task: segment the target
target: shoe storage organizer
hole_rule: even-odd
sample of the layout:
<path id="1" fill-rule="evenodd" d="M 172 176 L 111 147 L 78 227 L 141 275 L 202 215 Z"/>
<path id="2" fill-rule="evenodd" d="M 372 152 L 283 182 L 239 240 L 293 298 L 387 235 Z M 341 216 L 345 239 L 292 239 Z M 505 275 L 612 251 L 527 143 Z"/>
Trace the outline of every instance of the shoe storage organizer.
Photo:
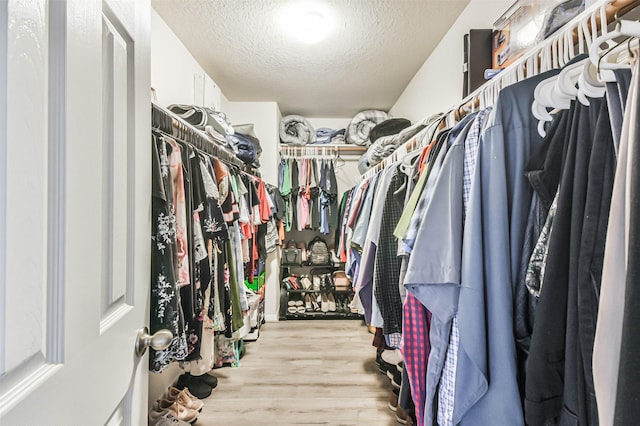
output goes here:
<path id="1" fill-rule="evenodd" d="M 281 265 L 281 294 L 280 319 L 330 319 L 351 318 L 358 319 L 362 317 L 349 307 L 354 294 L 351 284 L 341 270 L 344 265 L 338 264 L 322 266 L 300 264 L 296 265 L 286 263 Z"/>

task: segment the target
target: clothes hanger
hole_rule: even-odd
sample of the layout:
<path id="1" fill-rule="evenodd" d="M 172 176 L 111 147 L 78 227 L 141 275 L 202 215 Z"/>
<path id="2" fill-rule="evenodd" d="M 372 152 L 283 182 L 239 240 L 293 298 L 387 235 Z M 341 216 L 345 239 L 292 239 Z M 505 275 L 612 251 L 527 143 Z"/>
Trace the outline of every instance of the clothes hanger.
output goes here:
<path id="1" fill-rule="evenodd" d="M 545 124 L 553 119 L 547 108 L 552 108 L 559 102 L 554 101 L 552 92 L 558 78 L 556 74 L 539 82 L 534 90 L 534 100 L 531 107 L 532 113 L 538 120 L 537 131 L 543 137 L 546 135 Z M 540 68 L 542 72 L 552 69 L 559 62 L 553 57 L 558 54 L 556 52 L 554 56 L 554 49 L 552 45 L 546 45 L 541 54 L 541 64 Z"/>
<path id="2" fill-rule="evenodd" d="M 547 108 L 547 107 L 550 102 L 546 93 L 548 91 L 547 87 L 552 87 L 555 83 L 553 77 L 541 81 L 536 87 L 534 91 L 534 100 L 531 107 L 532 113 L 537 120 L 538 118 L 538 123 L 537 130 L 541 137 L 545 137 L 546 133 L 544 127 L 545 123 L 551 121 L 552 117 Z"/>
<path id="3" fill-rule="evenodd" d="M 590 105 L 587 97 L 596 98 L 601 98 L 605 95 L 606 84 L 598 79 L 598 71 L 595 64 L 590 60 L 584 63 L 583 71 L 578 78 L 578 91 L 577 98 L 583 105 L 588 106 Z M 581 52 L 589 52 L 590 47 L 592 46 L 596 37 L 596 31 L 592 34 L 590 29 L 588 20 L 584 20 L 578 28 L 579 42 L 579 47 Z M 591 28 L 597 28 L 595 25 L 595 13 L 591 15 Z M 606 73 L 611 73 L 611 71 L 606 71 Z"/>
<path id="4" fill-rule="evenodd" d="M 612 73 L 603 75 L 602 70 L 611 70 L 628 68 L 628 64 L 623 64 L 612 61 L 610 55 L 613 50 L 613 44 L 618 45 L 615 41 L 621 37 L 629 37 L 640 38 L 640 22 L 620 19 L 620 16 L 629 11 L 639 4 L 640 1 L 635 1 L 617 11 L 614 17 L 616 25 L 614 30 L 607 32 L 606 19 L 606 14 L 601 12 L 601 22 L 606 23 L 601 25 L 602 31 L 602 35 L 594 39 L 589 49 L 589 56 L 592 63 L 597 67 L 601 81 L 615 81 L 615 75 Z M 606 43 L 608 46 L 603 53 L 599 48 Z"/>
<path id="5" fill-rule="evenodd" d="M 337 148 L 336 147 L 335 155 L 333 160 L 334 164 L 334 168 L 340 168 L 346 165 L 346 161 L 342 158 L 340 154 L 340 150 Z"/>

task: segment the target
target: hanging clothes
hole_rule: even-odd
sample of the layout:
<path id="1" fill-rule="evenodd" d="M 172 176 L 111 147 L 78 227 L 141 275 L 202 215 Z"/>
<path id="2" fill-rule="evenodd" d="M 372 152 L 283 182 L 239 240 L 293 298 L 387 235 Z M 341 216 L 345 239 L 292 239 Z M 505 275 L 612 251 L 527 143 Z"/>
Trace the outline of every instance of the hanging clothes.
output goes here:
<path id="1" fill-rule="evenodd" d="M 632 157 L 629 152 L 634 150 L 637 143 L 637 135 L 636 131 L 638 112 L 637 106 L 640 74 L 636 61 L 629 90 L 620 139 L 607 233 L 603 266 L 600 297 L 593 353 L 593 374 L 595 394 L 598 406 L 598 416 L 601 424 L 615 424 L 617 413 L 622 420 L 633 411 L 627 396 L 618 394 L 618 389 L 630 389 L 629 379 L 625 378 L 618 384 L 620 372 L 632 373 L 628 368 L 629 359 L 622 353 L 623 341 L 623 330 L 625 326 L 631 329 L 634 325 L 625 323 L 625 313 L 632 313 L 627 307 L 633 306 L 634 298 L 627 303 L 627 267 L 633 258 L 629 257 L 629 241 L 634 238 L 630 232 L 630 207 L 634 201 L 629 199 L 630 191 L 627 187 L 633 168 Z M 620 400 L 619 410 L 616 414 L 618 397 Z"/>
<path id="2" fill-rule="evenodd" d="M 195 375 L 202 375 L 217 365 L 238 363 L 237 343 L 243 336 L 245 314 L 250 309 L 245 286 L 245 268 L 252 279 L 257 267 L 255 262 L 245 265 L 242 254 L 242 246 L 251 247 L 250 260 L 256 261 L 259 256 L 266 257 L 266 235 L 267 223 L 276 222 L 276 203 L 269 195 L 262 180 L 242 173 L 188 143 L 154 130 L 152 134 L 153 158 L 153 192 L 152 265 L 150 324 L 153 332 L 163 328 L 169 329 L 175 335 L 169 348 L 161 351 L 151 351 L 150 370 L 156 372 L 164 370 L 171 362 L 178 361 L 183 368 Z"/>
<path id="3" fill-rule="evenodd" d="M 286 218 L 284 226 L 287 233 L 293 229 L 300 231 L 307 229 L 318 231 L 325 235 L 338 228 L 339 210 L 337 197 L 338 193 L 334 162 L 323 158 L 297 158 L 281 159 L 279 167 L 279 187 L 285 202 Z"/>
<path id="4" fill-rule="evenodd" d="M 172 361 L 184 359 L 187 354 L 187 347 L 186 336 L 184 329 L 184 318 L 180 302 L 177 262 L 178 256 L 177 228 L 175 210 L 173 183 L 177 181 L 178 173 L 181 169 L 178 164 L 171 165 L 170 158 L 176 161 L 180 160 L 180 156 L 173 156 L 173 146 L 167 142 L 166 138 L 153 133 L 152 138 L 152 206 L 151 255 L 152 259 L 151 272 L 151 301 L 150 332 L 153 333 L 161 329 L 171 330 L 173 337 L 170 345 L 167 349 L 158 351 L 151 349 L 149 360 L 151 372 L 159 372 L 166 368 Z"/>

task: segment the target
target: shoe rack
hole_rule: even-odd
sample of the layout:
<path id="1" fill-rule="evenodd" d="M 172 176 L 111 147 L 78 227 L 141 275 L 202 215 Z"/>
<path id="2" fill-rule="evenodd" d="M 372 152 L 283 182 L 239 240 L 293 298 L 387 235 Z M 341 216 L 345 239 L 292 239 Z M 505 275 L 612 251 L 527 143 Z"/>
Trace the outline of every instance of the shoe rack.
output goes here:
<path id="1" fill-rule="evenodd" d="M 354 295 L 353 288 L 336 288 L 331 277 L 334 271 L 343 269 L 345 265 L 338 263 L 328 265 L 280 265 L 281 287 L 280 319 L 362 319 L 361 315 L 352 311 L 349 305 Z"/>

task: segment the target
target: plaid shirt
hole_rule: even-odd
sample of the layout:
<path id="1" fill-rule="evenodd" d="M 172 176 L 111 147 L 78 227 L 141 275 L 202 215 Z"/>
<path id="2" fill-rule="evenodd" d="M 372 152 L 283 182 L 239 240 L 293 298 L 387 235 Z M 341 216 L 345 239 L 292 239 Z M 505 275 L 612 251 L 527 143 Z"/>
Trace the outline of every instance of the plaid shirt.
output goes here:
<path id="1" fill-rule="evenodd" d="M 464 171 L 463 180 L 464 184 L 463 189 L 464 211 L 466 215 L 466 208 L 468 203 L 471 186 L 471 180 L 475 167 L 480 139 L 480 135 L 484 125 L 486 116 L 488 115 L 492 108 L 490 107 L 479 112 L 476 117 L 468 133 L 465 143 Z"/>
<path id="2" fill-rule="evenodd" d="M 385 335 L 401 332 L 402 312 L 402 303 L 399 291 L 399 283 L 401 259 L 397 255 L 397 241 L 393 233 L 402 212 L 405 194 L 403 189 L 406 177 L 402 172 L 396 170 L 393 175 L 385 197 L 376 254 L 374 278 L 374 293 L 384 321 L 383 331 Z"/>
<path id="3" fill-rule="evenodd" d="M 437 420 L 439 425 L 446 426 L 453 425 L 453 419 L 455 392 L 455 383 L 459 342 L 458 316 L 457 312 L 453 318 L 450 338 L 438 394 L 438 407 Z M 468 202 L 471 185 L 471 179 L 475 167 L 481 131 L 483 127 L 485 118 L 491 109 L 485 109 L 477 114 L 473 122 L 465 140 L 465 150 L 463 172 L 463 218 L 466 211 L 466 207 Z"/>
<path id="4" fill-rule="evenodd" d="M 426 395 L 426 379 L 427 363 L 430 351 L 429 329 L 430 325 L 430 314 L 421 302 L 408 292 L 405 300 L 403 312 L 403 331 L 401 349 L 405 366 L 409 379 L 412 397 L 415 407 L 415 414 L 417 421 L 417 425 L 424 425 L 424 414 Z"/>

